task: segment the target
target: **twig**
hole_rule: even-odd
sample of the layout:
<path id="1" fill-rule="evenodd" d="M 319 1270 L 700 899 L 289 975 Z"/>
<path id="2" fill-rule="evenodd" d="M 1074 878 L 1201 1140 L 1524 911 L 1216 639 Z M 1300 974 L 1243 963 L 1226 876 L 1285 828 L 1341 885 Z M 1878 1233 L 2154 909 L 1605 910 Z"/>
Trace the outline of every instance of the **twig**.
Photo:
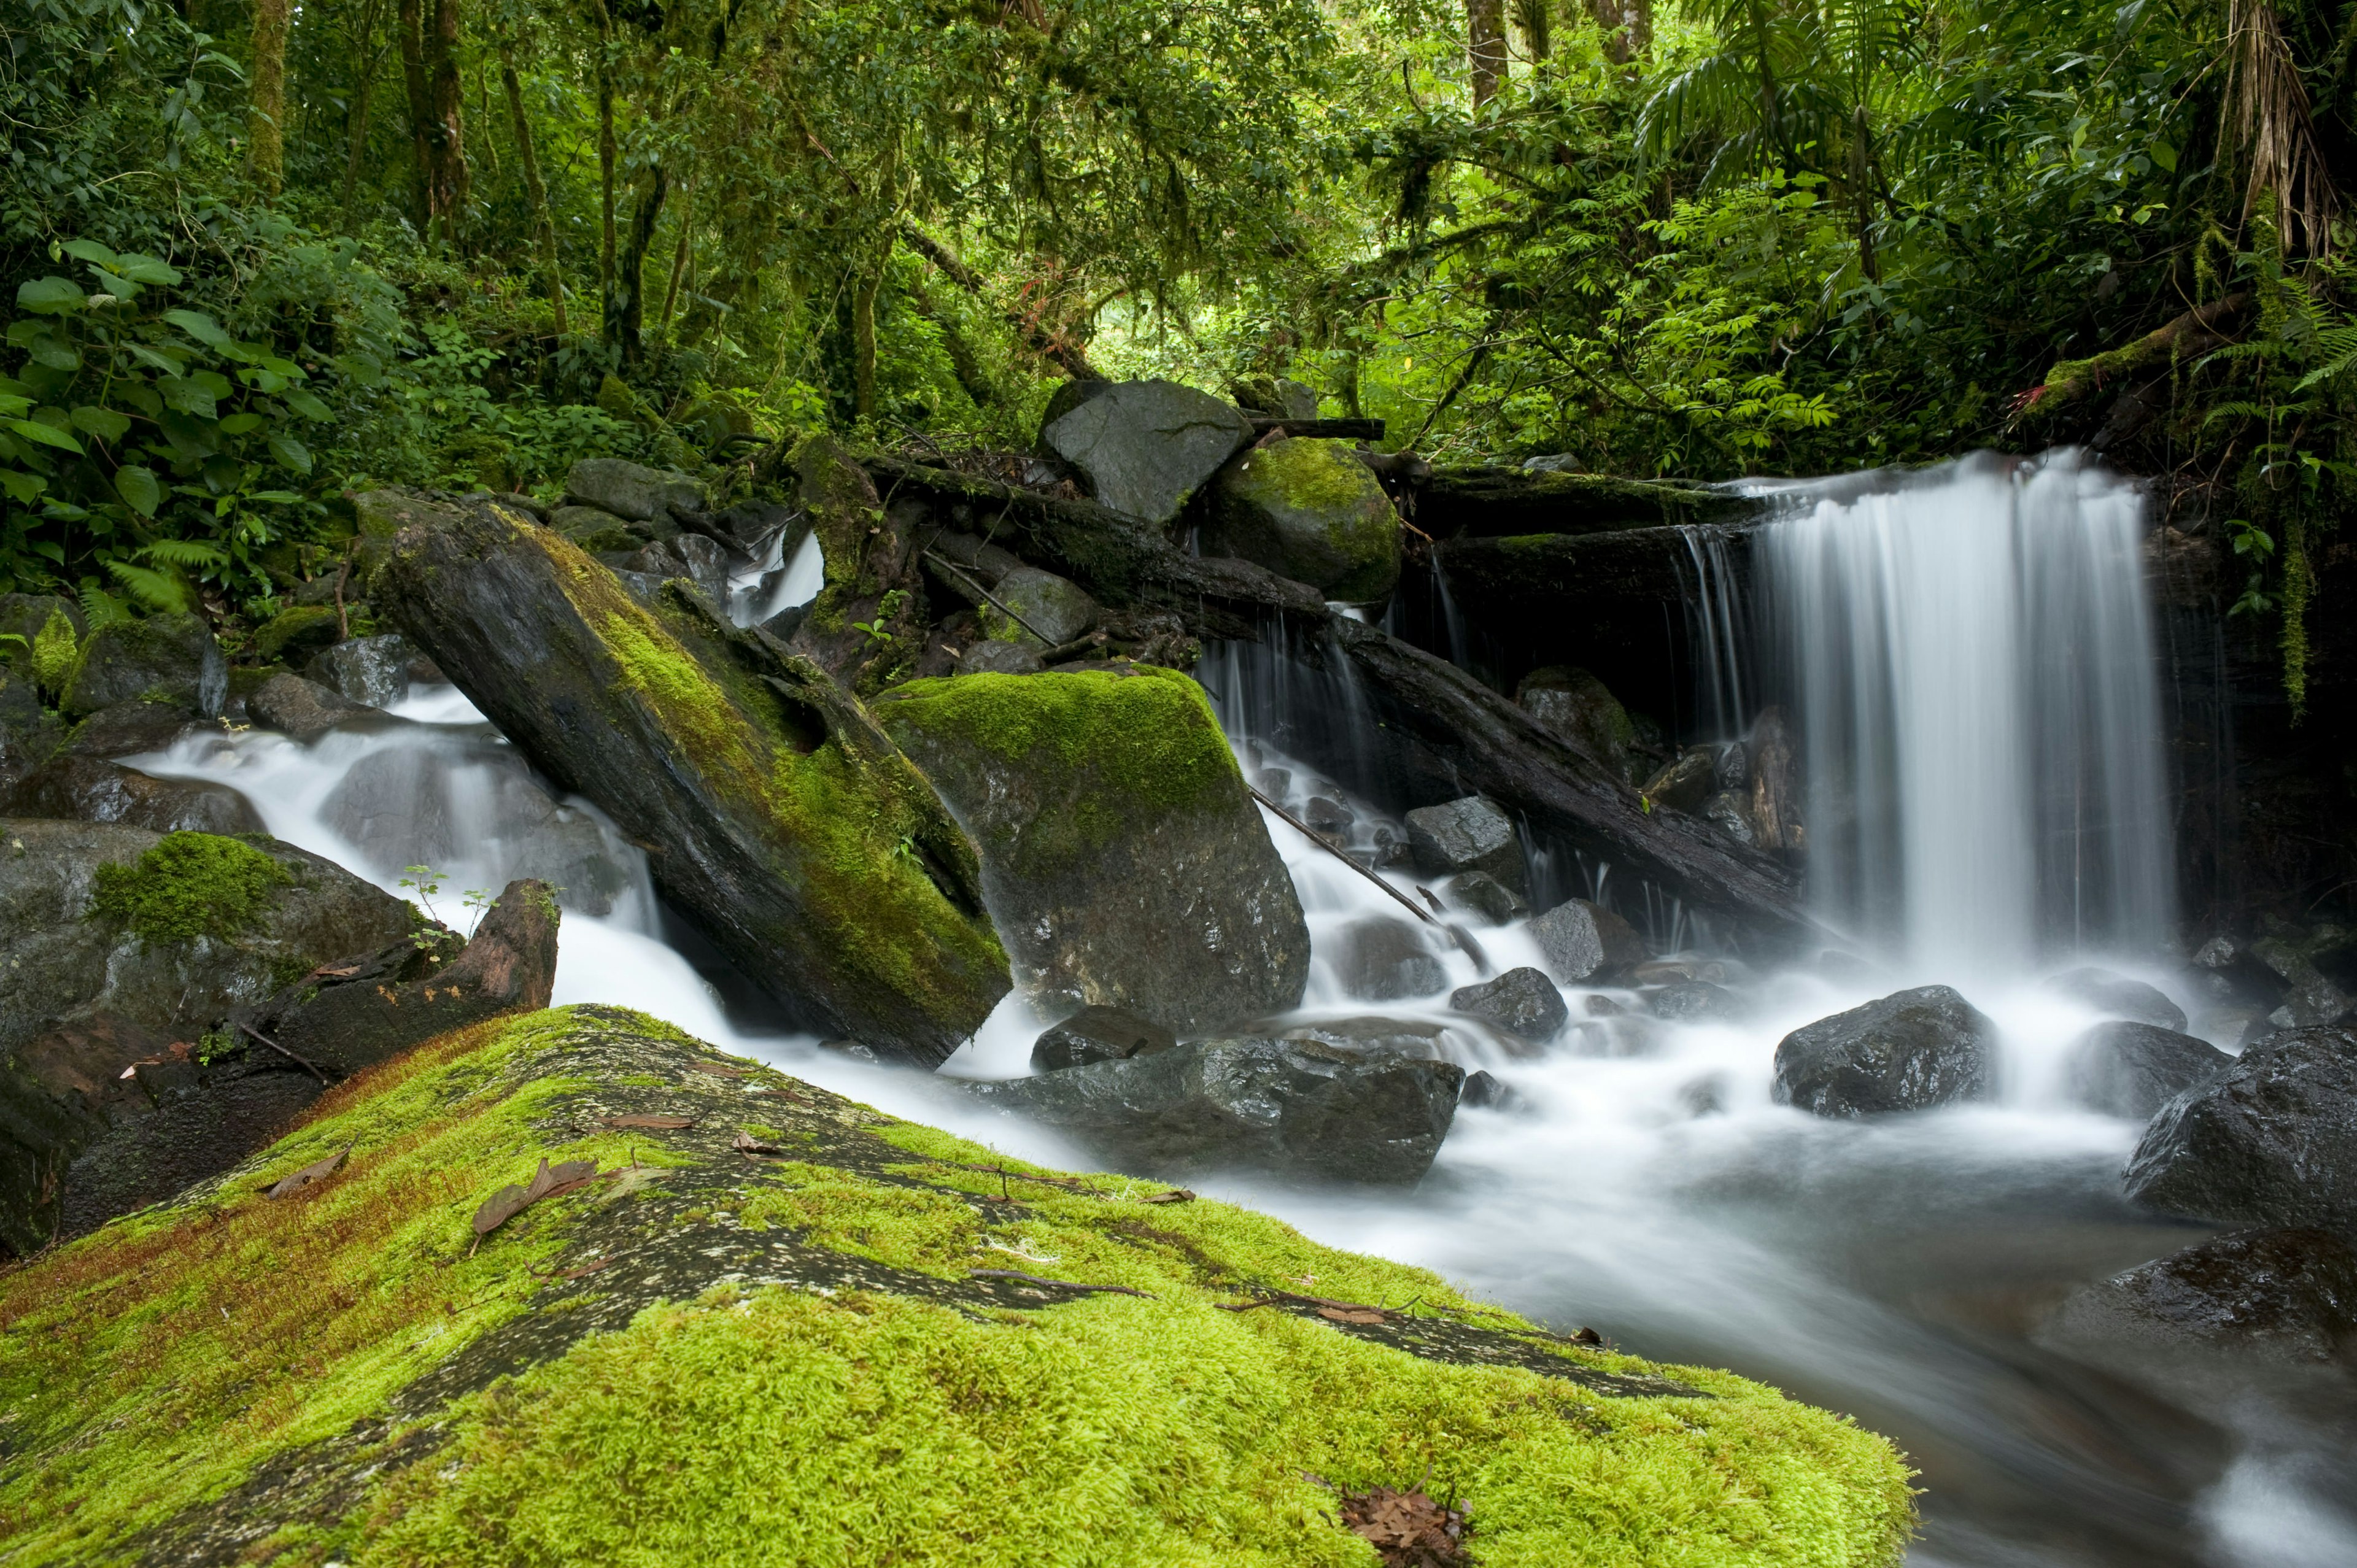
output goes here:
<path id="1" fill-rule="evenodd" d="M 334 592 L 339 639 L 350 639 L 350 632 L 347 608 L 344 596 L 344 591 L 350 576 L 351 563 L 350 550 L 348 546 L 341 563 Z"/>
<path id="2" fill-rule="evenodd" d="M 318 1068 L 302 1057 L 262 1034 L 250 1024 L 242 1022 L 237 1026 L 252 1038 L 288 1058 L 308 1071 L 325 1086 L 330 1081 Z"/>
<path id="3" fill-rule="evenodd" d="M 1150 1300 L 1156 1299 L 1147 1293 L 1127 1287 L 1052 1280 L 1015 1271 L 992 1269 L 972 1271 L 972 1277 L 978 1278 L 1008 1280 L 1049 1288 L 1080 1293 L 1119 1294 Z"/>
<path id="4" fill-rule="evenodd" d="M 1246 791 L 1259 803 L 1371 882 L 1424 922 L 1436 925 L 1440 923 L 1370 869 L 1361 865 L 1330 841 L 1248 783 Z"/>
<path id="5" fill-rule="evenodd" d="M 1058 646 L 1009 606 L 999 599 L 957 565 L 930 550 L 921 553 L 924 558 L 947 571 L 972 588 L 993 607 L 1000 610 L 1051 650 Z"/>

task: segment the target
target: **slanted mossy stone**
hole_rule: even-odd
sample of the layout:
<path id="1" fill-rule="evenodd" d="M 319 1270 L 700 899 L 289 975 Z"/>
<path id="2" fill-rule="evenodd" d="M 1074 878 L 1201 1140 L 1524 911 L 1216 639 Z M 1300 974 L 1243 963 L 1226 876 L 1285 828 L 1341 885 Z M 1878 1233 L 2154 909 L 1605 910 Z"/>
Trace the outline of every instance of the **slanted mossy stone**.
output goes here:
<path id="1" fill-rule="evenodd" d="M 1343 441 L 1297 437 L 1274 441 L 1245 453 L 1221 474 L 1213 488 L 1211 510 L 1212 542 L 1220 552 L 1254 562 L 1280 575 L 1310 585 L 1332 600 L 1352 604 L 1379 602 L 1390 596 L 1400 571 L 1399 529 L 1395 513 L 1377 478 Z"/>
<path id="2" fill-rule="evenodd" d="M 1030 566 L 1018 566 L 1003 574 L 992 591 L 999 605 L 985 602 L 978 612 L 987 638 L 1043 650 L 1061 646 L 1082 637 L 1094 627 L 1103 612 L 1088 593 L 1068 579 Z"/>
<path id="3" fill-rule="evenodd" d="M 985 895 L 1027 989 L 1058 1010 L 1098 1004 L 1129 1009 L 1186 1034 L 1297 1005 L 1308 979 L 1308 937 L 1297 898 L 1200 686 L 1179 673 L 1146 666 L 1024 675 L 976 674 L 910 682 L 878 700 L 877 717 L 938 789 L 981 850 Z"/>
<path id="4" fill-rule="evenodd" d="M 193 613 L 121 620 L 95 628 L 82 643 L 59 705 L 69 714 L 88 714 L 116 703 L 136 700 L 167 701 L 210 718 L 220 716 L 227 694 L 227 663 L 209 627 Z"/>
<path id="5" fill-rule="evenodd" d="M 1250 424 L 1237 408 L 1206 392 L 1173 381 L 1082 382 L 1051 403 L 1039 436 L 1041 448 L 1084 475 L 1098 503 L 1153 525 L 1168 524 L 1249 437 Z"/>
<path id="6" fill-rule="evenodd" d="M 1486 1563 L 1879 1567 L 1896 1563 L 1913 1523 L 1906 1465 L 1880 1437 L 1743 1378 L 1580 1346 L 1458 1293 L 1435 1274 L 1321 1246 L 1264 1215 L 1208 1199 L 1141 1208 L 1130 1179 L 1053 1175 L 759 1068 L 727 1079 L 694 1070 L 710 1049 L 647 1017 L 581 1006 L 478 1026 L 437 1040 L 341 1090 L 309 1124 L 221 1179 L 0 1277 L 0 1380 L 14 1417 L 0 1492 L 16 1562 L 234 1562 L 269 1541 L 352 1563 L 1132 1563 L 1356 1568 L 1374 1554 L 1333 1519 L 1332 1488 L 1425 1485 L 1471 1510 Z M 469 1220 L 500 1186 L 529 1181 L 542 1162 L 592 1161 L 600 1176 L 476 1238 Z M 1258 1312 L 1224 1311 L 1253 1283 L 1312 1276 L 1320 1296 L 1414 1306 L 1371 1321 L 1340 1321 L 1281 1297 Z M 345 1164 L 292 1198 L 265 1198 L 266 1186 L 347 1150 Z M 613 1120 L 654 1114 L 688 1119 L 676 1132 L 613 1129 Z M 1017 1273 L 1125 1289 L 1117 1294 L 1041 1286 Z"/>

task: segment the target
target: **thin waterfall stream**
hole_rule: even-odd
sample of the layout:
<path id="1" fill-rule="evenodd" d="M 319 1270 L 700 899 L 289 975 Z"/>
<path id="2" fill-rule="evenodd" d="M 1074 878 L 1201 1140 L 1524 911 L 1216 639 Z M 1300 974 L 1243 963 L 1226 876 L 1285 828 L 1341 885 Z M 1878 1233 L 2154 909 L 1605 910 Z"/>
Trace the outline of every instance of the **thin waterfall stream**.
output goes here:
<path id="1" fill-rule="evenodd" d="M 1504 1093 L 1461 1112 L 1432 1173 L 1413 1193 L 1312 1192 L 1242 1176 L 1211 1185 L 1332 1242 L 1433 1267 L 1480 1294 L 1562 1327 L 1585 1325 L 1645 1356 L 1735 1368 L 1888 1433 L 1923 1472 L 1921 1564 L 2345 1563 L 2357 1558 L 2357 1451 L 2345 1414 L 2264 1382 L 2164 1399 L 2155 1383 L 2047 1343 L 2040 1326 L 2072 1287 L 2187 1245 L 2208 1232 L 2131 1208 L 2118 1176 L 2141 1125 L 2074 1108 L 2057 1081 L 2061 1047 L 2099 1015 L 2041 983 L 2052 971 L 2089 958 L 2169 992 L 2169 843 L 2137 496 L 2067 453 L 2030 466 L 1981 458 L 1923 473 L 1779 487 L 1780 517 L 1755 531 L 1750 605 L 1716 534 L 1687 534 L 1700 623 L 1698 721 L 1731 736 L 1771 697 L 1797 713 L 1806 762 L 1810 896 L 1853 960 L 1757 970 L 1728 951 L 1685 950 L 1695 927 L 1653 888 L 1553 844 L 1528 843 L 1534 908 L 1573 895 L 1617 903 L 1683 975 L 1740 988 L 1750 1007 L 1743 1020 L 1656 1018 L 1629 986 L 1566 986 L 1572 1024 L 1540 1051 L 1449 1009 L 1452 990 L 1542 957 L 1522 918 L 1472 927 L 1468 943 L 1415 922 L 1348 866 L 1265 811 L 1308 917 L 1314 956 L 1302 1006 L 1266 1027 L 1407 1038 L 1490 1076 Z M 1019 1075 L 1044 1018 L 1015 994 L 933 1079 L 789 1030 L 652 893 L 643 856 L 591 805 L 552 790 L 453 688 L 423 687 L 379 719 L 303 743 L 253 731 L 125 759 L 154 774 L 220 780 L 245 792 L 274 832 L 396 890 L 411 865 L 433 865 L 448 893 L 537 874 L 566 889 L 556 1001 L 622 1003 L 872 1102 L 1076 1169 L 1090 1157 L 1052 1134 L 972 1106 L 948 1079 Z M 1399 821 L 1380 800 L 1364 744 L 1374 716 L 1348 678 L 1275 641 L 1213 644 L 1199 670 L 1248 779 L 1418 899 Z M 1908 984 L 1959 986 L 2003 1031 L 1997 1094 L 1986 1102 L 1870 1121 L 1825 1121 L 1772 1102 L 1772 1058 L 1788 1031 Z M 816 544 L 738 564 L 738 618 L 760 619 L 817 590 Z M 1468 636 L 1440 583 L 1453 643 Z"/>

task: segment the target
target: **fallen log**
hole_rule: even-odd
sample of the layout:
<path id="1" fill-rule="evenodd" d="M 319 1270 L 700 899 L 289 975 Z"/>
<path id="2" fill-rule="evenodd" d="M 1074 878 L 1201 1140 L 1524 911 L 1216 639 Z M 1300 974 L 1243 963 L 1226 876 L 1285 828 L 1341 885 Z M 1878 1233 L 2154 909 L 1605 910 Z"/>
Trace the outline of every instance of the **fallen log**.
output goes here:
<path id="1" fill-rule="evenodd" d="M 2227 342 L 2226 328 L 2249 305 L 2248 294 L 2236 293 L 2183 313 L 2163 326 L 2119 348 L 2079 360 L 2056 362 L 2041 384 L 2027 391 L 2017 401 L 2017 416 L 2050 416 L 2113 383 L 2205 353 Z"/>
<path id="2" fill-rule="evenodd" d="M 1376 442 L 1384 438 L 1385 422 L 1378 418 L 1291 418 L 1286 416 L 1247 413 L 1247 420 L 1255 439 L 1275 430 L 1296 438 L 1329 438 Z"/>
<path id="3" fill-rule="evenodd" d="M 1418 485 L 1415 515 L 1417 526 L 1432 537 L 1593 533 L 1682 524 L 1741 522 L 1763 516 L 1765 502 L 1732 490 L 1675 481 L 1644 481 L 1587 474 L 1544 472 L 1485 466 L 1436 469 Z"/>

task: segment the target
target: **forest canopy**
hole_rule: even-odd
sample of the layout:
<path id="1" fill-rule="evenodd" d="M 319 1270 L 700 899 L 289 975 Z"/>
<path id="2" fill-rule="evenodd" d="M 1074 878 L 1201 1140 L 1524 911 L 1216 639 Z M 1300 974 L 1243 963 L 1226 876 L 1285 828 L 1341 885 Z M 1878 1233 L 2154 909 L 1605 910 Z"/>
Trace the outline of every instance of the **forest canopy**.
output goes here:
<path id="1" fill-rule="evenodd" d="M 6 0 L 0 251 L 11 315 L 0 371 L 0 589 L 75 592 L 95 618 L 199 606 L 233 630 L 339 553 L 350 491 L 376 482 L 554 491 L 575 458 L 603 454 L 743 472 L 764 444 L 822 426 L 883 446 L 1023 448 L 1063 380 L 1163 375 L 1264 403 L 1288 379 L 1435 461 L 1560 459 L 1592 471 L 1708 478 L 1832 470 L 2082 440 L 2215 509 L 2251 572 L 2241 608 L 2301 636 L 2310 542 L 2339 509 L 2357 361 L 2342 192 L 2357 178 L 2357 8 L 2308 0 Z"/>

